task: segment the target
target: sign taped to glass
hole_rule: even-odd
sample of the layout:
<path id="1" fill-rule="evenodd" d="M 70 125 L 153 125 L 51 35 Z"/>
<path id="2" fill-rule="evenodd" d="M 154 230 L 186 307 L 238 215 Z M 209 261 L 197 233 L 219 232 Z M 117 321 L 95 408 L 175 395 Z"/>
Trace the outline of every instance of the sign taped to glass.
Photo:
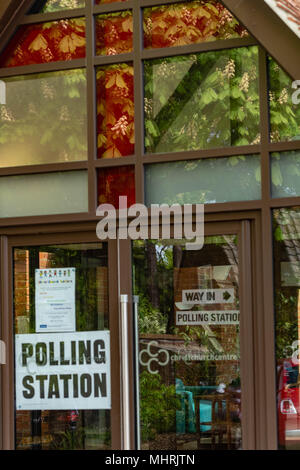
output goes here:
<path id="1" fill-rule="evenodd" d="M 16 335 L 15 340 L 16 375 L 16 410 L 25 410 L 111 409 L 110 374 L 110 331 L 92 331 L 86 332 L 51 334 L 28 334 Z"/>

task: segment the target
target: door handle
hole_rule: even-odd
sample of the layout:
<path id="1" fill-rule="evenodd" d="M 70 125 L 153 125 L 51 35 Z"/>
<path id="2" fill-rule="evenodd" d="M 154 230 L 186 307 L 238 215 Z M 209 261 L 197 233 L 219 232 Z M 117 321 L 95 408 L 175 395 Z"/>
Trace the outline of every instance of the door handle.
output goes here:
<path id="1" fill-rule="evenodd" d="M 120 324 L 121 328 L 121 378 L 122 400 L 122 444 L 123 450 L 130 450 L 130 416 L 129 381 L 129 358 L 128 335 L 128 295 L 120 295 L 121 313 L 121 320 Z"/>
<path id="2" fill-rule="evenodd" d="M 140 413 L 139 384 L 139 337 L 138 318 L 139 310 L 138 312 L 139 296 L 133 295 L 133 315 L 135 346 L 135 390 L 136 412 L 136 442 L 137 450 L 140 450 L 141 446 L 140 425 Z"/>

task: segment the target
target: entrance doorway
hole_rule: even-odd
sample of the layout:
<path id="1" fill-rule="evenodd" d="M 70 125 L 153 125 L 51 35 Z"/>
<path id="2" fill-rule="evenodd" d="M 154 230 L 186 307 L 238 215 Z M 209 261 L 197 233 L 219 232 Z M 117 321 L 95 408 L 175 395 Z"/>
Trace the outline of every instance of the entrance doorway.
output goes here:
<path id="1" fill-rule="evenodd" d="M 253 384 L 250 379 L 253 373 L 250 353 L 252 346 L 251 278 L 247 273 L 250 267 L 245 258 L 250 255 L 250 239 L 248 235 L 248 222 L 205 225 L 205 246 L 200 250 L 187 250 L 185 240 L 160 240 L 134 241 L 132 247 L 134 300 L 138 303 L 136 320 L 138 335 L 136 353 L 138 368 L 136 376 L 138 405 L 137 410 L 137 432 L 139 448 L 150 450 L 241 449 L 251 446 L 253 418 Z"/>
<path id="2" fill-rule="evenodd" d="M 30 449 L 175 449 L 182 450 L 205 449 L 255 449 L 254 383 L 250 221 L 234 221 L 230 222 L 206 222 L 205 227 L 205 242 L 202 250 L 187 250 L 185 240 L 118 240 L 102 241 L 96 238 L 95 230 L 39 235 L 21 235 L 8 237 L 2 251 L 7 256 L 2 261 L 8 273 L 4 299 L 8 314 L 3 317 L 3 337 L 7 345 L 7 364 L 3 370 L 3 439 L 5 448 Z M 45 284 L 41 281 L 59 281 L 66 277 L 70 283 Z M 121 299 L 130 299 L 124 317 Z M 61 286 L 58 291 L 50 286 Z"/>

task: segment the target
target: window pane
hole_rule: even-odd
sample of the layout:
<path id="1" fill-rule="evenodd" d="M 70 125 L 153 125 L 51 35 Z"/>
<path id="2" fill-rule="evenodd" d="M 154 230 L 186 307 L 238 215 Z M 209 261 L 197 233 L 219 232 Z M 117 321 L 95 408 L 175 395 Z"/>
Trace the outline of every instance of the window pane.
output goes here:
<path id="1" fill-rule="evenodd" d="M 272 161 L 272 197 L 287 197 L 300 196 L 300 151 L 293 151 L 291 152 L 273 153 L 271 163 Z"/>
<path id="2" fill-rule="evenodd" d="M 88 212 L 88 181 L 87 172 L 83 171 L 69 171 L 68 172 L 37 174 L 17 176 L 10 176 L 0 177 L 0 217 L 16 217 L 40 215 Z"/>
<path id="3" fill-rule="evenodd" d="M 87 160 L 86 85 L 86 75 L 84 69 L 31 75 L 3 79 L 6 89 L 6 105 L 0 105 L 0 167 L 5 167 L 73 161 Z"/>
<path id="4" fill-rule="evenodd" d="M 144 9 L 144 48 L 154 48 L 178 46 L 209 41 L 247 36 L 247 32 L 223 5 L 218 1 L 213 0 L 207 1 L 201 0 L 197 1 L 158 6 Z"/>
<path id="5" fill-rule="evenodd" d="M 31 25 L 24 25 L 19 28 L 6 48 L 1 56 L 0 67 L 10 67 L 45 63 L 57 61 L 62 61 L 85 58 L 85 21 L 82 17 L 78 19 L 71 19 Z"/>
<path id="6" fill-rule="evenodd" d="M 105 373 L 106 366 L 103 362 L 109 363 L 109 334 L 107 330 L 109 326 L 108 295 L 108 252 L 106 243 L 81 243 L 77 244 L 21 247 L 14 249 L 14 308 L 16 367 L 16 396 L 15 429 L 16 449 L 21 450 L 103 450 L 111 448 L 110 409 L 100 408 L 110 391 L 109 377 Z M 102 379 L 106 376 L 106 389 L 99 393 L 84 391 L 88 378 L 96 387 L 96 378 Z M 65 331 L 57 319 L 72 317 L 74 326 L 73 332 Z M 26 350 L 31 347 L 35 349 L 34 358 L 24 354 L 21 361 L 18 352 L 22 346 Z M 41 317 L 47 322 L 45 326 L 50 326 L 52 333 L 39 332 L 39 321 Z M 26 384 L 31 383 L 31 397 L 26 394 Z M 98 360 L 101 353 L 102 362 L 95 364 L 94 355 Z M 43 360 L 39 361 L 38 351 L 42 353 Z M 94 353 L 88 357 L 90 345 Z M 56 302 L 53 306 L 50 299 L 54 296 Z M 95 348 L 96 342 L 101 344 L 101 348 Z M 60 310 L 59 315 L 55 315 L 56 308 Z M 48 315 L 43 315 L 43 306 Z M 67 317 L 66 310 L 71 312 Z"/>
<path id="7" fill-rule="evenodd" d="M 100 15 L 96 19 L 96 53 L 99 55 L 113 55 L 132 51 L 133 47 L 133 27 L 132 12 L 128 11 L 121 12 L 118 12 Z"/>
<path id="8" fill-rule="evenodd" d="M 44 13 L 62 10 L 67 10 L 86 7 L 85 6 L 85 0 L 38 0 L 34 5 L 29 12 L 29 14 L 40 13 Z"/>
<path id="9" fill-rule="evenodd" d="M 299 140 L 300 138 L 300 106 L 292 103 L 292 97 L 295 91 L 292 87 L 293 80 L 284 72 L 274 60 L 270 58 L 269 61 L 269 83 L 270 89 L 269 93 L 270 111 L 271 133 L 270 137 L 272 142 Z"/>
<path id="10" fill-rule="evenodd" d="M 300 207 L 292 208 L 276 209 L 273 213 L 274 245 L 274 266 L 275 296 L 277 379 L 277 402 L 278 424 L 279 444 L 280 448 L 292 450 L 300 450 L 299 414 L 300 414 L 299 361 L 300 327 L 300 252 L 299 248 L 300 232 Z"/>
<path id="11" fill-rule="evenodd" d="M 140 420 L 141 450 L 184 450 L 226 450 L 241 449 L 242 444 L 241 425 L 244 404 L 241 383 L 240 356 L 240 319 L 239 300 L 238 237 L 234 235 L 205 237 L 205 244 L 201 250 L 186 250 L 184 240 L 168 241 L 138 240 L 133 243 L 133 280 L 134 294 L 139 296 L 138 318 L 139 334 L 139 344 L 138 349 L 140 381 Z M 219 302 L 214 305 L 208 301 L 209 289 L 220 290 Z M 202 295 L 202 302 L 196 300 L 189 302 L 186 294 L 191 294 L 191 290 L 198 295 Z"/>
<path id="12" fill-rule="evenodd" d="M 113 205 L 117 210 L 119 207 L 119 196 L 127 196 L 127 208 L 135 203 L 135 172 L 133 166 L 121 166 L 123 167 L 109 168 L 103 168 L 98 171 L 98 204 L 108 203 Z"/>
<path id="13" fill-rule="evenodd" d="M 260 143 L 259 122 L 260 115 L 259 108 L 258 81 L 258 47 L 250 47 L 189 55 L 145 61 L 144 71 L 145 75 L 145 147 L 147 153 L 159 153 L 255 144 Z"/>
<path id="14" fill-rule="evenodd" d="M 146 204 L 162 203 L 171 204 L 176 203 L 183 204 L 210 203 L 217 203 L 235 201 L 258 200 L 261 198 L 261 193 L 260 180 L 261 176 L 260 169 L 260 157 L 256 155 L 251 156 L 237 156 L 226 158 L 215 158 L 146 165 Z"/>
<path id="15" fill-rule="evenodd" d="M 98 158 L 116 158 L 134 154 L 134 94 L 133 71 L 133 66 L 129 64 L 118 64 L 115 65 L 99 67 L 97 70 L 97 117 L 98 139 Z"/>

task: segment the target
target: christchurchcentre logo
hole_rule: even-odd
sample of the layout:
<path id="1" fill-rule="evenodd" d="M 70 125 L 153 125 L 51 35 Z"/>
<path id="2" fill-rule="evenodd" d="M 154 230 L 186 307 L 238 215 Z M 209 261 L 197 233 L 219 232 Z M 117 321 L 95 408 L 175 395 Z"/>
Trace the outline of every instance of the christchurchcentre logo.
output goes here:
<path id="1" fill-rule="evenodd" d="M 111 239 L 129 239 L 136 240 L 140 239 L 144 240 L 149 239 L 155 240 L 162 239 L 183 239 L 187 240 L 186 249 L 191 250 L 199 250 L 203 248 L 204 242 L 204 204 L 198 204 L 193 205 L 187 204 L 182 206 L 178 204 L 169 205 L 165 204 L 152 204 L 149 208 L 141 204 L 135 204 L 127 208 L 127 196 L 119 196 L 119 208 L 118 212 L 112 204 L 102 204 L 97 208 L 96 215 L 102 218 L 97 225 L 96 229 L 97 237 L 102 240 Z"/>

